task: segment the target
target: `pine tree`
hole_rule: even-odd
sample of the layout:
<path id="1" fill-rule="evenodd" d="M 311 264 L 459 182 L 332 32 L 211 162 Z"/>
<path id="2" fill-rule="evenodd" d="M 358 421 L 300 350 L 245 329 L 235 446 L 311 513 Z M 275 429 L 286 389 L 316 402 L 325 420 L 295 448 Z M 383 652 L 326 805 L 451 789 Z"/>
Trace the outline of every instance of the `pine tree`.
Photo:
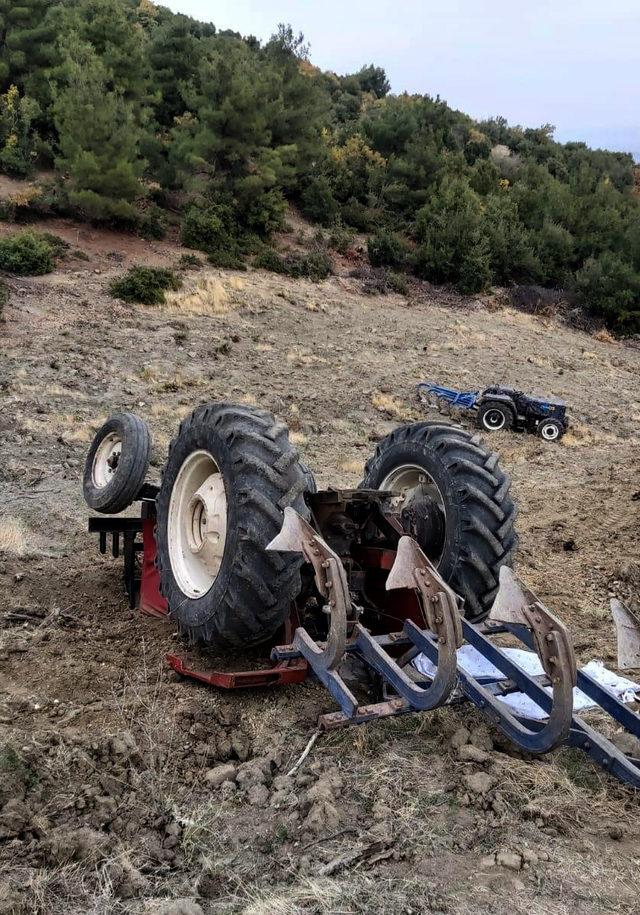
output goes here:
<path id="1" fill-rule="evenodd" d="M 141 192 L 139 178 L 144 165 L 139 155 L 140 132 L 136 126 L 133 108 L 119 89 L 111 88 L 111 75 L 91 46 L 72 33 L 66 44 L 64 67 L 66 87 L 58 92 L 54 105 L 54 118 L 59 137 L 59 155 L 56 163 L 60 172 L 68 175 L 67 197 L 71 206 L 92 220 L 110 220 L 134 223 L 136 214 L 132 203 Z"/>
<path id="2" fill-rule="evenodd" d="M 165 17 L 152 33 L 148 49 L 148 57 L 152 73 L 153 86 L 156 91 L 156 101 L 154 105 L 155 118 L 162 127 L 170 127 L 176 118 L 184 114 L 186 110 L 183 90 L 195 81 L 204 55 L 212 48 L 208 39 L 215 35 L 215 27 L 201 24 L 187 16 L 179 14 Z"/>
<path id="3" fill-rule="evenodd" d="M 52 3 L 48 0 L 21 0 L 17 3 L 12 0 L 0 0 L 0 88 L 4 93 L 14 84 L 22 94 L 29 95 L 43 105 L 49 102 L 47 70 L 56 61 L 56 44 L 57 36 L 54 12 L 60 3 Z"/>

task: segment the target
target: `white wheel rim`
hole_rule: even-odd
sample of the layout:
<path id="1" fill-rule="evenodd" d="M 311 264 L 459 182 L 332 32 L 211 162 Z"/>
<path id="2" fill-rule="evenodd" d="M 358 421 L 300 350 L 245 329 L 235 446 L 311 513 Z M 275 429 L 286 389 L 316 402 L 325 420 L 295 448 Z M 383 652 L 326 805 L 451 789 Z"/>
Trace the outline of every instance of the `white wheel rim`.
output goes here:
<path id="1" fill-rule="evenodd" d="M 107 435 L 101 442 L 96 451 L 93 462 L 91 475 L 93 485 L 99 489 L 106 487 L 112 480 L 116 472 L 119 462 L 122 450 L 122 439 L 118 433 L 114 432 Z"/>
<path id="2" fill-rule="evenodd" d="M 421 490 L 420 494 L 429 498 L 436 503 L 446 519 L 446 510 L 440 489 L 431 476 L 426 470 L 418 465 L 406 464 L 397 467 L 384 478 L 378 488 L 385 491 L 393 491 L 398 494 L 392 499 L 391 504 L 397 511 L 401 511 L 404 504 L 408 503 L 417 490 Z M 442 551 L 437 560 L 438 564 L 442 556 Z"/>
<path id="3" fill-rule="evenodd" d="M 542 438 L 548 441 L 553 441 L 557 439 L 559 434 L 558 428 L 553 424 L 544 424 L 541 431 Z"/>
<path id="4" fill-rule="evenodd" d="M 493 408 L 483 415 L 483 424 L 486 429 L 490 431 L 498 431 L 504 427 L 506 419 L 505 414 L 500 410 Z"/>
<path id="5" fill-rule="evenodd" d="M 225 547 L 227 523 L 227 501 L 223 478 L 217 463 L 207 451 L 199 450 L 189 455 L 180 468 L 172 490 L 169 506 L 167 531 L 169 558 L 173 574 L 180 589 L 186 597 L 198 599 L 207 593 L 215 582 L 221 566 Z"/>

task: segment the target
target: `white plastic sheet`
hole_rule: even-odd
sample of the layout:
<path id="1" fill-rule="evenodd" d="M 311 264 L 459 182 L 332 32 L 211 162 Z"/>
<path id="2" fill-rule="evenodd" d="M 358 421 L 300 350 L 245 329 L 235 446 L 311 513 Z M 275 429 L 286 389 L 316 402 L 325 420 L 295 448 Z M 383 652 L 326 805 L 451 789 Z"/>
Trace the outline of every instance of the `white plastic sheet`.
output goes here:
<path id="1" fill-rule="evenodd" d="M 640 685 L 618 675 L 604 667 L 603 661 L 591 660 L 581 670 L 611 691 L 623 702 L 631 702 L 640 697 Z M 492 677 L 499 681 L 509 679 L 472 646 L 465 643 L 457 652 L 458 665 L 467 673 L 475 678 Z M 517 715 L 536 720 L 544 720 L 548 716 L 537 704 L 526 695 L 520 692 L 513 692 L 506 696 L 496 697 Z M 544 671 L 536 653 L 519 648 L 505 648 L 504 651 L 511 661 L 531 676 L 543 675 Z M 576 687 L 573 692 L 573 708 L 577 712 L 596 707 L 596 703 Z M 413 663 L 418 672 L 428 677 L 434 677 L 435 667 L 424 654 L 417 656 Z M 543 687 L 551 695 L 552 691 L 551 687 Z"/>

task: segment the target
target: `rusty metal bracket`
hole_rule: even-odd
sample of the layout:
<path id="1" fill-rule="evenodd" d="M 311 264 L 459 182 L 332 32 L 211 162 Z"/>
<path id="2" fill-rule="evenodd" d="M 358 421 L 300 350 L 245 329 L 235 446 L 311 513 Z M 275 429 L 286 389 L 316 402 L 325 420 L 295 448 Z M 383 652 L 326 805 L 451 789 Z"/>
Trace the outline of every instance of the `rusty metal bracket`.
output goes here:
<path id="1" fill-rule="evenodd" d="M 620 670 L 626 670 L 640 668 L 640 618 L 617 599 L 612 599 L 610 604 L 617 635 L 618 666 Z"/>
<path id="2" fill-rule="evenodd" d="M 296 629 L 294 645 L 300 642 L 314 655 L 314 665 L 329 671 L 336 670 L 344 656 L 348 636 L 353 631 L 356 615 L 351 602 L 346 574 L 340 559 L 317 532 L 292 507 L 286 507 L 282 529 L 266 548 L 267 550 L 301 552 L 314 569 L 316 584 L 321 595 L 325 598 L 330 620 L 328 637 L 323 648 L 319 648 L 303 628 Z"/>
<path id="3" fill-rule="evenodd" d="M 429 629 L 434 633 L 437 641 L 437 668 L 435 676 L 428 688 L 423 688 L 414 683 L 399 666 L 395 678 L 400 683 L 392 683 L 402 697 L 418 710 L 428 710 L 444 705 L 457 683 L 457 665 L 456 652 L 462 643 L 462 626 L 456 595 L 443 580 L 433 565 L 415 541 L 410 536 L 403 536 L 399 541 L 396 559 L 387 579 L 386 588 L 390 590 L 406 588 L 417 590 L 421 598 Z M 384 658 L 388 667 L 388 656 L 379 645 L 363 635 L 362 627 L 358 627 L 357 646 L 361 653 L 376 667 Z M 403 634 L 415 644 L 421 636 L 421 631 L 413 622 L 406 620 Z"/>

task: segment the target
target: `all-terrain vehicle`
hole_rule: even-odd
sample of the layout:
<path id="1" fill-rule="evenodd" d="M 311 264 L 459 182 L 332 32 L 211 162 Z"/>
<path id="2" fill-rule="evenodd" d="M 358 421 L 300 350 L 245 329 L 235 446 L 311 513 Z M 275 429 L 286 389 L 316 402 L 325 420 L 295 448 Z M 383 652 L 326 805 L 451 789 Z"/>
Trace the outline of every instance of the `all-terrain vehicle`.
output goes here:
<path id="1" fill-rule="evenodd" d="M 419 399 L 439 406 L 443 404 L 474 413 L 478 427 L 487 432 L 506 430 L 526 431 L 538 435 L 547 442 L 558 441 L 565 433 L 569 425 L 564 402 L 554 399 L 533 397 L 515 389 L 502 386 L 491 386 L 479 391 L 460 392 L 456 390 L 424 382 L 417 386 Z"/>
<path id="2" fill-rule="evenodd" d="M 116 414 L 105 423 L 90 447 L 84 471 L 84 495 L 89 506 L 101 514 L 120 513 L 135 501 L 142 502 L 141 517 L 93 517 L 88 528 L 99 534 L 102 553 L 110 535 L 115 556 L 124 542 L 125 578 L 132 605 L 139 595 L 140 610 L 173 621 L 191 642 L 209 647 L 209 664 L 268 645 L 271 665 L 243 671 L 212 670 L 175 654 L 166 659 L 177 672 L 214 685 L 231 688 L 300 682 L 312 674 L 324 684 L 340 709 L 320 716 L 321 729 L 434 708 L 466 697 L 522 748 L 530 752 L 544 752 L 564 741 L 580 746 L 623 778 L 640 787 L 640 768 L 573 713 L 574 684 L 639 737 L 640 719 L 588 673 L 577 670 L 569 631 L 510 570 L 517 543 L 509 478 L 479 437 L 453 425 L 427 421 L 399 427 L 379 443 L 357 489 L 318 491 L 313 476 L 290 443 L 287 427 L 267 411 L 244 405 L 217 403 L 200 406 L 182 422 L 170 446 L 160 486 L 146 481 L 152 439 L 145 423 L 133 414 Z M 505 633 L 534 652 L 540 672 L 528 673 L 499 641 Z M 343 673 L 351 655 L 370 676 L 365 698 Z M 507 702 L 511 694 L 531 699 L 546 720 L 517 713 Z M 457 653 L 463 643 L 488 666 L 480 676 L 464 666 Z"/>

